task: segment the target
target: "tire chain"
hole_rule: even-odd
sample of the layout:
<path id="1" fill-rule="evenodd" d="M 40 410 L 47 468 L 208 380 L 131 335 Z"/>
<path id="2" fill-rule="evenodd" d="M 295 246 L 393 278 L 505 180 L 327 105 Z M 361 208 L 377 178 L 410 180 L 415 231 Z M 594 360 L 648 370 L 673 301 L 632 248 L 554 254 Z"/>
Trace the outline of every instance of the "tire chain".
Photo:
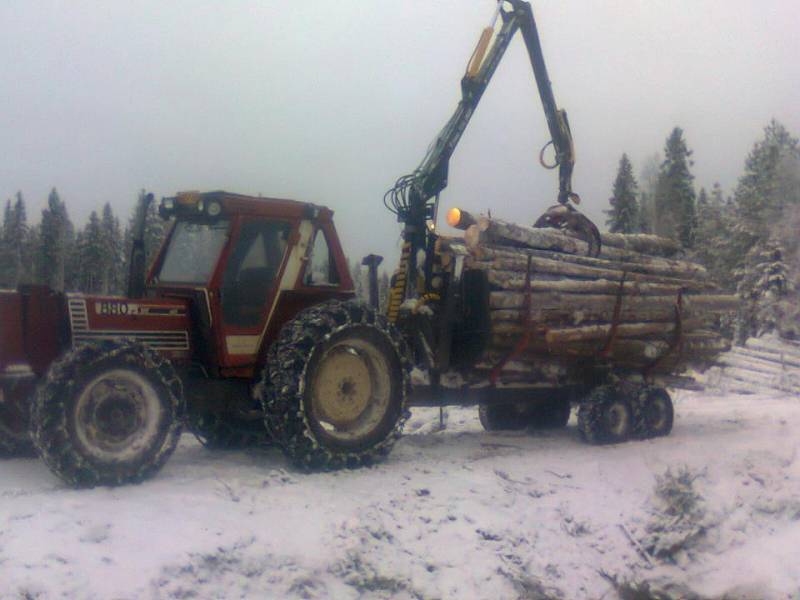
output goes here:
<path id="1" fill-rule="evenodd" d="M 306 470 L 329 470 L 347 467 L 352 468 L 371 464 L 387 455 L 400 435 L 404 424 L 410 414 L 407 404 L 410 387 L 410 352 L 401 334 L 383 315 L 379 315 L 362 303 L 331 300 L 303 311 L 283 327 L 277 339 L 271 346 L 260 384 L 255 389 L 254 394 L 261 393 L 267 432 L 297 466 Z M 391 432 L 382 440 L 370 448 L 348 452 L 334 452 L 320 445 L 313 435 L 303 404 L 306 371 L 316 347 L 338 332 L 357 325 L 372 326 L 383 334 L 395 350 L 401 366 L 402 378 L 402 403 L 400 415 Z"/>
<path id="2" fill-rule="evenodd" d="M 613 386 L 603 385 L 594 388 L 589 394 L 587 399 L 581 402 L 578 411 L 578 428 L 581 435 L 586 442 L 593 444 L 605 444 L 613 442 L 606 431 L 603 416 L 604 409 L 607 403 L 613 400 L 616 392 Z"/>
<path id="3" fill-rule="evenodd" d="M 174 451 L 179 439 L 185 413 L 182 382 L 169 361 L 155 351 L 136 341 L 124 339 L 119 341 L 104 341 L 76 346 L 51 365 L 44 381 L 38 385 L 31 409 L 31 435 L 35 448 L 48 467 L 66 482 L 78 487 L 92 487 L 96 485 L 115 485 L 142 481 L 159 470 Z M 168 392 L 173 420 L 168 424 L 164 444 L 156 454 L 139 466 L 135 472 L 127 474 L 118 473 L 114 474 L 105 473 L 83 457 L 75 449 L 67 428 L 66 413 L 62 409 L 64 399 L 71 398 L 77 391 L 76 384 L 83 371 L 100 361 L 115 358 L 137 366 L 153 374 Z"/>
<path id="4" fill-rule="evenodd" d="M 630 403 L 632 410 L 633 422 L 632 437 L 642 440 L 657 437 L 657 432 L 653 431 L 647 422 L 646 415 L 646 407 L 650 397 L 654 392 L 661 391 L 664 389 L 653 385 L 644 385 L 639 388 L 638 393 L 632 396 Z"/>

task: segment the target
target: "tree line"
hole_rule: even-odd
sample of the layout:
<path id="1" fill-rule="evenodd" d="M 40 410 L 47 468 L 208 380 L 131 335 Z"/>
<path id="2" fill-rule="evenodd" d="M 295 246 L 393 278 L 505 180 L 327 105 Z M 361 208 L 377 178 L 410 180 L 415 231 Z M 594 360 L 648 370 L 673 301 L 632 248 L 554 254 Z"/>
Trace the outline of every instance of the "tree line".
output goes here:
<path id="1" fill-rule="evenodd" d="M 679 241 L 686 257 L 701 262 L 722 289 L 738 293 L 744 302 L 736 323 L 737 337 L 742 340 L 750 336 L 776 330 L 787 337 L 797 338 L 800 334 L 800 299 L 797 292 L 800 281 L 800 147 L 797 139 L 780 123 L 773 119 L 764 129 L 762 138 L 756 141 L 744 161 L 744 168 L 732 193 L 726 195 L 718 182 L 709 191 L 702 187 L 695 191 L 692 156 L 681 128 L 675 127 L 665 141 L 663 159 L 652 159 L 641 169 L 640 182 L 634 175 L 633 166 L 627 154 L 622 154 L 613 184 L 606 224 L 611 233 L 654 233 Z"/>
<path id="2" fill-rule="evenodd" d="M 15 288 L 21 284 L 45 284 L 56 290 L 104 294 L 122 294 L 125 290 L 133 227 L 141 210 L 140 202 L 136 205 L 124 229 L 108 202 L 99 212 L 93 210 L 83 228 L 76 228 L 70 219 L 65 202 L 61 198 L 56 188 L 52 188 L 38 224 L 29 224 L 24 194 L 20 191 L 5 203 L 0 241 L 0 288 Z M 151 203 L 146 221 L 145 241 L 149 259 L 159 246 L 165 232 L 165 224 L 156 213 L 155 208 Z"/>

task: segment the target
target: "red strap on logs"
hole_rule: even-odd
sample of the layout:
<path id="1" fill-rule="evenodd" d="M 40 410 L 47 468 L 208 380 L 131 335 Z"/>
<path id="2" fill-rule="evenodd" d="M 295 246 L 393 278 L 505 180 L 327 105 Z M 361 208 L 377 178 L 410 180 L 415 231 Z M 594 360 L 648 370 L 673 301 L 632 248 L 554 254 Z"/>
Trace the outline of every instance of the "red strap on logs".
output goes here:
<path id="1" fill-rule="evenodd" d="M 520 355 L 529 345 L 531 333 L 530 328 L 531 286 L 531 272 L 532 256 L 528 255 L 525 284 L 525 293 L 523 301 L 523 315 L 522 320 L 523 330 L 523 334 L 510 352 L 498 362 L 498 363 L 491 371 L 489 377 L 490 384 L 494 386 L 497 380 L 508 362 Z"/>

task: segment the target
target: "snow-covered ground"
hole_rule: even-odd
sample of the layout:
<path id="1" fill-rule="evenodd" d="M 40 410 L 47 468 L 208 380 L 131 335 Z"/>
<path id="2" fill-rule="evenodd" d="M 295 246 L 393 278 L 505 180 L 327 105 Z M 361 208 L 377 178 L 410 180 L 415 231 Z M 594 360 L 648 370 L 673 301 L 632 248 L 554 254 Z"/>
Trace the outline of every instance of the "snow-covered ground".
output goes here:
<path id="1" fill-rule="evenodd" d="M 152 480 L 135 486 L 77 491 L 66 488 L 36 459 L 0 461 L 0 598 L 570 598 L 616 598 L 607 575 L 622 581 L 677 582 L 704 596 L 739 598 L 800 598 L 800 396 L 766 388 L 758 394 L 675 392 L 676 422 L 671 437 L 598 448 L 580 443 L 573 419 L 566 431 L 485 433 L 478 423 L 476 409 L 449 409 L 444 431 L 438 431 L 438 410 L 418 409 L 386 463 L 368 469 L 309 475 L 291 471 L 278 451 L 210 452 L 186 435 L 167 467 Z M 691 483 L 694 494 L 685 516 L 673 516 L 653 492 L 659 480 L 667 488 L 681 477 Z"/>

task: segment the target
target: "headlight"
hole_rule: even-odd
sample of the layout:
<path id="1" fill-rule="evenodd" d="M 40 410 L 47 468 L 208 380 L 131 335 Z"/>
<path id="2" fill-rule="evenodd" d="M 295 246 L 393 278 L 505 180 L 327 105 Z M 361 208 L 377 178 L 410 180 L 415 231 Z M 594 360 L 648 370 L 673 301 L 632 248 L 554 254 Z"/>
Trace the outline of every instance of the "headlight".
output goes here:
<path id="1" fill-rule="evenodd" d="M 207 206 L 206 210 L 208 215 L 212 217 L 218 216 L 221 212 L 221 207 L 220 203 L 216 201 L 211 201 Z"/>

